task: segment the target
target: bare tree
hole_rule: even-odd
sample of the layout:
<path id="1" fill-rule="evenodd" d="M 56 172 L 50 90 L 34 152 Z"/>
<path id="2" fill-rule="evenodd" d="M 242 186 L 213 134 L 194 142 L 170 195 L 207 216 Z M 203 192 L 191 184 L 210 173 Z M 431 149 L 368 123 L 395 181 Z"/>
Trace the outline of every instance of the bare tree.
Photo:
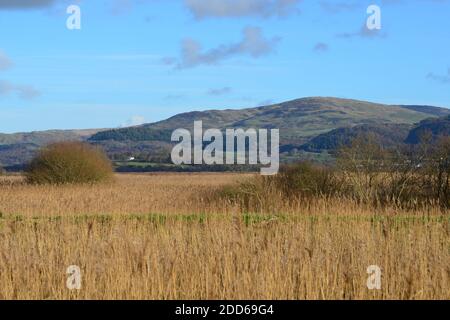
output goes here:
<path id="1" fill-rule="evenodd" d="M 350 188 L 359 200 L 368 201 L 376 197 L 377 185 L 377 179 L 386 166 L 388 158 L 388 153 L 381 145 L 375 135 L 369 133 L 359 135 L 353 140 L 349 146 L 344 146 L 339 150 L 337 163 L 343 174 Z"/>

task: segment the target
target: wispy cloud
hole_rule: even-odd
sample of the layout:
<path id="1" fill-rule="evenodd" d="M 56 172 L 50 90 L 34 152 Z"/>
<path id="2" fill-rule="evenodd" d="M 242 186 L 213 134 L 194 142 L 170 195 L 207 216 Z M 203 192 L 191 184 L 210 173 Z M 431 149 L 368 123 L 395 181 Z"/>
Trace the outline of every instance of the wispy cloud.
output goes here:
<path id="1" fill-rule="evenodd" d="M 30 100 L 35 98 L 39 96 L 40 92 L 33 87 L 28 85 L 17 85 L 7 81 L 0 80 L 0 96 L 2 96 L 12 94 L 17 94 L 18 97 L 25 100 Z"/>
<path id="2" fill-rule="evenodd" d="M 347 1 L 325 0 L 321 0 L 319 3 L 321 8 L 328 13 L 334 14 L 351 11 L 357 10 L 365 6 L 367 7 L 367 3 L 360 1 L 351 0 Z M 381 0 L 381 5 L 400 5 L 409 3 L 414 1 L 408 0 Z M 439 4 L 448 3 L 450 0 L 417 0 L 415 1 L 423 4 L 430 3 Z"/>
<path id="3" fill-rule="evenodd" d="M 26 9 L 30 9 L 43 8 L 48 7 L 56 3 L 56 0 L 0 0 L 0 10 L 9 10 Z"/>
<path id="4" fill-rule="evenodd" d="M 213 96 L 219 96 L 228 94 L 232 92 L 232 88 L 228 87 L 225 87 L 221 88 L 215 88 L 208 90 L 207 94 Z"/>
<path id="5" fill-rule="evenodd" d="M 17 85 L 5 80 L 0 80 L 0 96 L 5 96 L 11 94 L 17 94 L 18 97 L 23 99 L 28 100 L 32 99 L 40 95 L 41 93 L 32 86 L 26 85 Z M 14 63 L 4 52 L 0 50 L 0 71 L 4 71 L 9 69 L 13 67 Z"/>
<path id="6" fill-rule="evenodd" d="M 137 115 L 132 116 L 132 117 L 122 124 L 121 123 L 121 127 L 129 127 L 138 126 L 143 124 L 146 122 L 145 117 Z"/>
<path id="7" fill-rule="evenodd" d="M 255 106 L 258 107 L 262 106 L 266 106 L 274 104 L 274 100 L 272 99 L 266 99 L 268 100 L 264 100 L 257 103 L 256 104 Z"/>
<path id="8" fill-rule="evenodd" d="M 282 17 L 298 11 L 297 5 L 303 0 L 206 0 L 184 0 L 186 6 L 192 13 L 196 19 L 212 18 L 231 18 L 251 16 L 258 16 L 263 18 L 267 18 L 275 16 Z"/>
<path id="9" fill-rule="evenodd" d="M 329 50 L 329 45 L 325 43 L 321 42 L 318 43 L 314 46 L 313 51 L 317 52 L 318 53 L 325 52 Z"/>
<path id="10" fill-rule="evenodd" d="M 258 58 L 264 56 L 273 52 L 277 44 L 282 38 L 276 37 L 269 39 L 264 37 L 261 29 L 257 27 L 246 27 L 243 31 L 243 39 L 237 43 L 229 44 L 224 44 L 204 52 L 200 43 L 192 39 L 185 39 L 182 44 L 182 50 L 180 60 L 169 57 L 164 59 L 164 63 L 175 66 L 180 69 L 191 68 L 201 65 L 215 65 L 228 58 L 239 55 L 248 55 L 254 58 Z"/>
<path id="11" fill-rule="evenodd" d="M 110 9 L 112 14 L 117 15 L 127 13 L 133 8 L 133 1 L 131 0 L 114 0 L 109 2 L 112 4 Z"/>
<path id="12" fill-rule="evenodd" d="M 0 0 L 0 10 L 29 10 L 50 9 L 55 7 L 58 8 L 74 4 L 80 4 L 83 0 Z"/>
<path id="13" fill-rule="evenodd" d="M 13 66 L 13 63 L 11 59 L 1 50 L 0 51 L 0 71 L 3 71 L 9 69 Z"/>
<path id="14" fill-rule="evenodd" d="M 343 1 L 339 2 L 333 1 L 320 1 L 320 5 L 323 10 L 329 13 L 334 13 L 332 14 L 340 13 L 344 11 L 351 11 L 357 9 L 361 5 L 356 2 Z"/>
<path id="15" fill-rule="evenodd" d="M 450 68 L 449 69 L 448 67 L 447 74 L 442 75 L 431 72 L 427 75 L 427 78 L 434 81 L 444 84 L 450 84 Z"/>
<path id="16" fill-rule="evenodd" d="M 370 39 L 381 38 L 385 38 L 387 37 L 387 33 L 377 29 L 373 30 L 368 29 L 365 23 L 360 29 L 359 31 L 353 32 L 348 32 L 340 33 L 336 35 L 339 38 L 347 39 L 356 38 L 363 38 Z"/>
<path id="17" fill-rule="evenodd" d="M 165 96 L 164 99 L 165 100 L 171 101 L 172 100 L 178 100 L 186 98 L 186 95 L 184 94 L 169 94 Z"/>

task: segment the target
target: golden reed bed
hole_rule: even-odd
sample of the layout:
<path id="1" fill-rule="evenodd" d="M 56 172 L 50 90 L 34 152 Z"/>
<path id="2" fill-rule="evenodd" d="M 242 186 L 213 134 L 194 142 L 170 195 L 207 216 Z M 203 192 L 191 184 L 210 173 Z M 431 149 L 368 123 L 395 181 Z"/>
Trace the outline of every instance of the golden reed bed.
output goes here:
<path id="1" fill-rule="evenodd" d="M 341 199 L 319 199 L 312 203 L 285 204 L 274 198 L 271 212 L 244 212 L 226 200 L 211 202 L 208 196 L 216 189 L 243 179 L 244 175 L 224 174 L 157 174 L 153 175 L 118 175 L 115 183 L 95 186 L 24 186 L 20 177 L 0 177 L 0 299 L 450 299 L 450 214 L 433 207 L 419 212 L 406 212 L 393 208 L 380 211 Z M 366 268 L 377 264 L 382 270 L 381 290 L 368 290 Z M 82 278 L 81 290 L 68 290 L 66 268 L 72 265 L 80 266 Z"/>

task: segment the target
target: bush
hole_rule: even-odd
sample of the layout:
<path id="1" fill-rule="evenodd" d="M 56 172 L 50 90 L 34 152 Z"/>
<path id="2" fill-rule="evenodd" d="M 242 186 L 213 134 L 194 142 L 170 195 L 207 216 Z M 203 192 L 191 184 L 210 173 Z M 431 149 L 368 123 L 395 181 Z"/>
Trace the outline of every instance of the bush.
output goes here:
<path id="1" fill-rule="evenodd" d="M 257 176 L 238 185 L 229 186 L 220 190 L 220 196 L 248 211 L 261 210 L 277 210 L 276 204 L 292 202 L 306 204 L 323 197 L 333 197 L 350 199 L 360 203 L 375 207 L 385 208 L 390 206 L 413 210 L 431 206 L 439 206 L 445 209 L 450 208 L 450 137 L 439 137 L 433 143 L 426 141 L 414 147 L 406 146 L 389 149 L 384 149 L 376 138 L 370 135 L 359 136 L 348 146 L 339 149 L 336 168 L 330 168 L 305 162 L 282 167 L 278 175 L 267 177 Z"/>
<path id="2" fill-rule="evenodd" d="M 247 212 L 261 211 L 265 210 L 270 211 L 271 205 L 275 203 L 274 199 L 276 198 L 276 191 L 269 178 L 258 175 L 245 180 L 237 184 L 226 186 L 220 189 L 218 193 L 214 192 L 211 200 L 217 200 L 218 197 L 221 200 L 225 200 L 233 205 L 236 205 L 243 210 Z"/>
<path id="3" fill-rule="evenodd" d="M 450 208 L 450 137 L 446 136 L 436 138 L 436 143 L 428 148 L 425 160 L 421 166 L 422 180 L 422 189 L 426 194 L 427 197 L 433 199 L 443 207 Z"/>
<path id="4" fill-rule="evenodd" d="M 283 167 L 278 175 L 272 177 L 274 182 L 286 197 L 306 197 L 334 195 L 339 189 L 339 185 L 337 177 L 333 171 L 330 168 L 306 162 L 302 162 L 292 165 Z"/>
<path id="5" fill-rule="evenodd" d="M 356 200 L 364 202 L 368 202 L 377 199 L 377 193 L 380 187 L 380 173 L 384 172 L 389 169 L 389 163 L 390 156 L 387 150 L 384 150 L 376 136 L 370 133 L 367 133 L 359 135 L 351 141 L 350 145 L 344 146 L 338 150 L 337 157 L 337 165 L 339 172 L 341 172 L 344 178 L 344 183 L 340 189 Z"/>
<path id="6" fill-rule="evenodd" d="M 278 174 L 273 176 L 256 176 L 238 184 L 225 187 L 218 192 L 221 199 L 225 199 L 238 206 L 247 212 L 257 211 L 274 212 L 280 209 L 280 205 L 299 200 L 305 204 L 309 203 L 316 198 L 334 196 L 339 192 L 340 182 L 333 170 L 329 168 L 307 162 L 303 162 L 295 164 L 283 166 Z"/>
<path id="7" fill-rule="evenodd" d="M 427 138 L 419 145 L 387 150 L 383 149 L 377 141 L 368 136 L 361 136 L 354 140 L 350 146 L 342 148 L 338 154 L 338 168 L 345 178 L 341 189 L 342 193 L 358 201 L 379 206 L 393 205 L 412 209 L 433 204 L 438 204 L 445 208 L 450 208 L 450 137 L 441 137 L 434 142 Z"/>
<path id="8" fill-rule="evenodd" d="M 111 163 L 105 154 L 100 150 L 88 144 L 79 142 L 64 142 L 50 145 L 40 151 L 36 158 L 32 160 L 26 171 L 26 179 L 28 183 L 35 184 L 63 184 L 86 183 L 95 183 L 109 180 L 112 176 L 113 172 Z"/>

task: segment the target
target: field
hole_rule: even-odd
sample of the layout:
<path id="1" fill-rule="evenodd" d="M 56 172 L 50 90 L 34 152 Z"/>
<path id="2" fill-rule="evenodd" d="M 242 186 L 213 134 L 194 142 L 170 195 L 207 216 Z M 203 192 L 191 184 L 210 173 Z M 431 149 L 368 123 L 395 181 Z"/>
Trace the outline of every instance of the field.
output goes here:
<path id="1" fill-rule="evenodd" d="M 418 211 L 405 211 L 394 208 L 376 209 L 343 199 L 317 199 L 311 202 L 281 203 L 279 199 L 264 199 L 273 203 L 269 211 L 245 212 L 230 201 L 213 198 L 214 191 L 247 178 L 249 175 L 227 174 L 169 174 L 135 175 L 116 175 L 115 183 L 93 186 L 32 186 L 24 184 L 19 176 L 0 177 L 0 299 L 450 299 L 450 212 L 432 207 Z M 66 269 L 72 265 L 80 266 L 82 274 L 81 290 L 69 290 L 66 285 L 67 278 Z M 378 265 L 382 271 L 381 290 L 369 290 L 367 286 L 367 267 Z"/>

